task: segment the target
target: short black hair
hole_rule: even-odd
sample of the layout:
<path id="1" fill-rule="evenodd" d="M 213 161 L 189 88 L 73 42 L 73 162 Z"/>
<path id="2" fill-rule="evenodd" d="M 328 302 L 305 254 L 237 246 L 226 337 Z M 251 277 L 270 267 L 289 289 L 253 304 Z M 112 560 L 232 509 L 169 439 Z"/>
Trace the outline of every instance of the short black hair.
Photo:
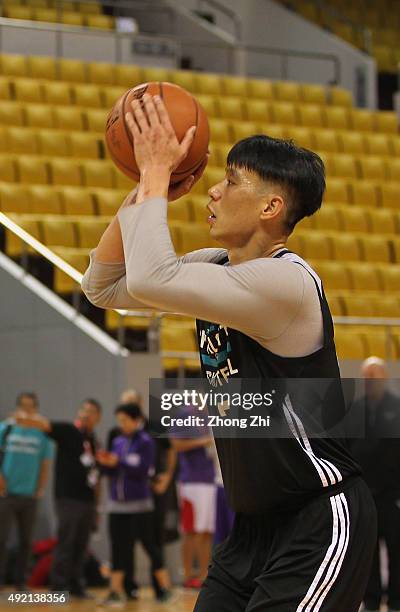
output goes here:
<path id="1" fill-rule="evenodd" d="M 287 190 L 289 196 L 288 207 L 288 213 L 285 220 L 287 228 L 290 233 L 298 221 L 307 216 L 314 214 L 321 206 L 326 185 L 325 178 L 325 168 L 322 160 L 315 152 L 296 146 L 293 141 L 273 138 L 265 135 L 255 135 L 238 141 L 229 152 L 227 158 L 227 166 L 242 168 L 256 173 L 262 180 L 272 182 L 282 186 Z"/>
<path id="2" fill-rule="evenodd" d="M 116 415 L 123 413 L 129 417 L 134 420 L 139 419 L 144 419 L 144 416 L 140 406 L 138 403 L 131 402 L 124 404 L 120 404 L 116 407 L 115 412 Z"/>
<path id="3" fill-rule="evenodd" d="M 94 406 L 97 410 L 100 415 L 102 412 L 102 407 L 99 401 L 93 398 L 87 398 L 83 400 L 82 405 L 82 406 L 86 403 L 88 403 Z"/>
<path id="4" fill-rule="evenodd" d="M 34 402 L 35 406 L 39 406 L 39 402 L 37 394 L 33 392 L 22 392 L 17 396 L 16 401 L 16 406 L 19 406 L 23 398 L 28 398 L 32 400 Z"/>

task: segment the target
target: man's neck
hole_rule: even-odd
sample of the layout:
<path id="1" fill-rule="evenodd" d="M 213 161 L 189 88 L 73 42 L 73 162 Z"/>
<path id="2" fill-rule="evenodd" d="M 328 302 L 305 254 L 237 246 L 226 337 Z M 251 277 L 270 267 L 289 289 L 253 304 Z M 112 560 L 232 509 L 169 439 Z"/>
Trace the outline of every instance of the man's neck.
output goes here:
<path id="1" fill-rule="evenodd" d="M 250 242 L 243 247 L 228 249 L 228 256 L 230 264 L 234 265 L 255 259 L 260 258 L 272 257 L 279 250 L 286 247 L 286 242 L 282 237 L 281 239 L 269 242 L 268 244 L 259 244 Z"/>

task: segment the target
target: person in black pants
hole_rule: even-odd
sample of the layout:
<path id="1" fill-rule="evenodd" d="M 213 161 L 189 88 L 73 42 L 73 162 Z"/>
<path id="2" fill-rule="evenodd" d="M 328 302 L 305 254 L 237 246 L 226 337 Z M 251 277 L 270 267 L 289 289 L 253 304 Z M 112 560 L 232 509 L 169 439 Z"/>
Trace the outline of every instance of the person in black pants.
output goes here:
<path id="1" fill-rule="evenodd" d="M 17 417 L 17 422 L 40 429 L 48 434 L 57 444 L 57 457 L 55 467 L 55 499 L 58 524 L 58 542 L 55 550 L 51 574 L 51 589 L 58 591 L 70 591 L 71 595 L 83 599 L 90 597 L 84 588 L 83 575 L 83 568 L 90 536 L 96 520 L 96 510 L 99 479 L 99 472 L 96 462 L 97 442 L 94 431 L 101 418 L 101 406 L 96 399 L 86 399 L 79 408 L 77 419 L 74 423 L 50 421 L 42 417 L 31 419 L 21 416 Z"/>
<path id="2" fill-rule="evenodd" d="M 352 440 L 351 444 L 353 453 L 363 469 L 366 481 L 373 495 L 378 510 L 378 537 L 386 543 L 389 563 L 389 579 L 387 591 L 387 601 L 390 612 L 398 612 L 400 608 L 400 480 L 399 476 L 400 456 L 400 398 L 387 389 L 388 372 L 384 361 L 375 357 L 370 357 L 362 364 L 362 375 L 365 379 L 365 395 L 353 405 L 354 415 L 365 428 L 365 437 Z M 378 612 L 385 594 L 382 586 L 380 570 L 380 547 L 378 542 L 375 552 L 371 573 L 364 600 L 365 608 L 367 612 Z"/>

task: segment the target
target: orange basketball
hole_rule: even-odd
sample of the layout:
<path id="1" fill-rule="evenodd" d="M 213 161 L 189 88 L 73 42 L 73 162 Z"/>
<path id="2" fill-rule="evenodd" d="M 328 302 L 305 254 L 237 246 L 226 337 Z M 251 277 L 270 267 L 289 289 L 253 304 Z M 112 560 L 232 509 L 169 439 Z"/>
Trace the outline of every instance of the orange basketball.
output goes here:
<path id="1" fill-rule="evenodd" d="M 165 104 L 178 139 L 180 143 L 187 131 L 193 124 L 197 126 L 194 138 L 187 157 L 171 176 L 171 183 L 178 183 L 195 172 L 202 162 L 207 154 L 209 142 L 209 128 L 207 116 L 202 106 L 191 94 L 179 86 L 165 82 L 145 83 L 128 90 L 115 104 L 107 117 L 105 138 L 110 155 L 117 167 L 134 181 L 139 181 L 140 175 L 135 158 L 133 137 L 125 121 L 125 113 L 131 111 L 130 102 L 134 99 L 140 99 L 145 93 L 161 96 Z"/>

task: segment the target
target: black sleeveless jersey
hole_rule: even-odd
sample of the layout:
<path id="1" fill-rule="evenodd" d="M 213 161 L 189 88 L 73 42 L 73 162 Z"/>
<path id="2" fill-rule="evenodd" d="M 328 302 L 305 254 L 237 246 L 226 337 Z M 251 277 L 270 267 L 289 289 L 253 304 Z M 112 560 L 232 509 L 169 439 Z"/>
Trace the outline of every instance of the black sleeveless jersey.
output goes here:
<path id="1" fill-rule="evenodd" d="M 296 411 L 296 393 L 289 392 L 280 398 L 273 408 L 287 429 L 287 435 L 279 437 L 247 437 L 235 435 L 215 438 L 224 483 L 230 506 L 237 512 L 252 514 L 282 511 L 299 508 L 316 496 L 361 471 L 349 453 L 346 441 L 338 437 L 309 436 L 303 419 Z M 302 266 L 311 274 L 317 288 L 323 318 L 324 340 L 322 348 L 304 357 L 281 357 L 264 348 L 256 341 L 239 331 L 209 322 L 197 319 L 197 331 L 203 377 L 209 381 L 211 387 L 218 387 L 221 392 L 228 387 L 231 378 L 259 380 L 266 388 L 269 381 L 279 379 L 332 379 L 340 385 L 340 376 L 335 347 L 333 324 L 329 308 L 320 279 L 304 260 L 286 249 L 281 249 L 273 257 L 282 257 Z M 225 256 L 218 264 L 225 265 L 229 261 Z"/>

